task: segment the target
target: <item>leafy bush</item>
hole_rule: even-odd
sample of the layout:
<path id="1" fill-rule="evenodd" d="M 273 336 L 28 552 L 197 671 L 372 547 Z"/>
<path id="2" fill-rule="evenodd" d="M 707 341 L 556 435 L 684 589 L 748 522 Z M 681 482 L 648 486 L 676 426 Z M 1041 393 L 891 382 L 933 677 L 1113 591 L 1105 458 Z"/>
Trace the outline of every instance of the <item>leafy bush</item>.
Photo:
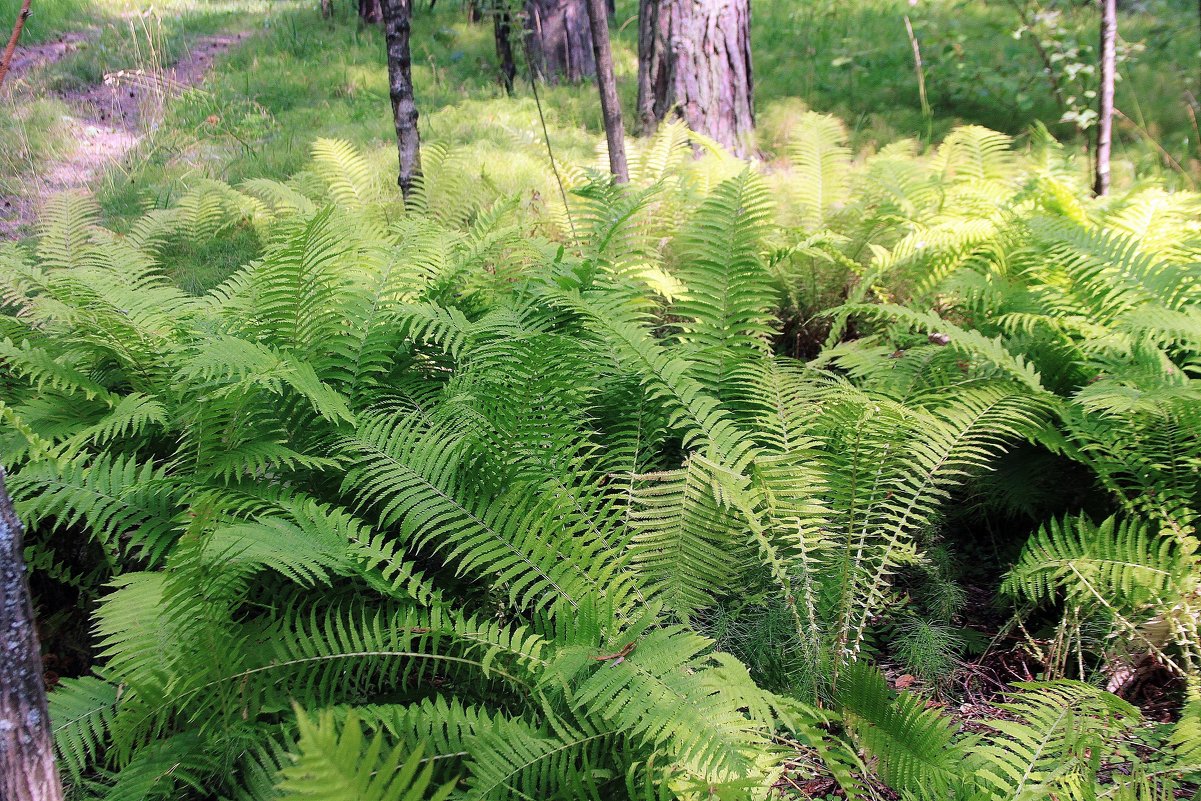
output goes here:
<path id="1" fill-rule="evenodd" d="M 316 144 L 313 168 L 288 182 L 202 183 L 173 207 L 150 212 L 123 237 L 104 229 L 89 198 L 66 195 L 48 212 L 35 251 L 0 250 L 3 460 L 31 534 L 31 560 L 97 595 L 95 675 L 64 681 L 51 700 L 62 764 L 78 797 L 457 797 L 478 798 L 764 798 L 782 774 L 829 773 L 849 797 L 873 798 L 876 776 L 909 798 L 1163 797 L 1199 768 L 1196 721 L 1187 715 L 1123 774 L 1110 769 L 1142 722 L 1135 707 L 1077 677 L 1015 687 L 1003 718 L 965 725 L 913 693 L 894 694 L 871 660 L 890 644 L 879 632 L 906 623 L 944 634 L 961 596 L 935 587 L 918 610 L 897 590 L 931 568 L 941 527 L 1005 455 L 1036 448 L 1079 463 L 1096 478 L 1091 500 L 1033 534 L 1004 585 L 1018 601 L 1060 609 L 1085 667 L 1151 653 L 1198 688 L 1198 424 L 1197 199 L 1144 191 L 1100 205 L 1082 200 L 1051 144 L 1021 155 L 1002 134 L 960 128 L 926 159 L 903 143 L 855 164 L 836 122 L 810 114 L 793 132 L 792 167 L 761 176 L 719 153 L 694 162 L 688 135 L 669 125 L 634 154 L 636 185 L 618 189 L 564 164 L 571 206 L 490 197 L 451 148 L 431 148 L 426 179 L 408 210 L 390 194 L 371 159 L 336 141 Z M 205 294 L 192 295 L 167 280 L 160 255 L 234 229 L 255 231 L 260 253 Z M 808 304 L 804 275 L 842 284 L 847 303 L 830 311 L 816 359 L 800 362 L 778 334 Z M 84 541 L 102 552 L 102 566 L 82 575 L 68 557 Z M 1085 659 L 1085 629 L 1106 624 L 1104 648 Z"/>

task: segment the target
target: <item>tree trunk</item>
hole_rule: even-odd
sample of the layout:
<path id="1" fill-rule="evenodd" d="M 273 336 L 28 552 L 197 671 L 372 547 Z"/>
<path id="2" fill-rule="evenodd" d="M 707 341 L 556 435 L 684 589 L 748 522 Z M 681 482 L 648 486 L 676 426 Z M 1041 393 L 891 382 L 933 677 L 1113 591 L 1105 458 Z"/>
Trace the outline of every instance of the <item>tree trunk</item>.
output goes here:
<path id="1" fill-rule="evenodd" d="M 692 130 L 706 135 L 744 157 L 751 153 L 750 136 L 754 128 L 753 93 L 753 73 L 750 46 L 750 0 L 640 0 L 639 73 L 639 113 L 644 132 L 651 131 L 670 113 L 678 114 Z"/>
<path id="2" fill-rule="evenodd" d="M 324 19 L 328 19 L 332 17 L 333 11 L 333 0 L 321 0 L 320 3 L 321 14 Z"/>
<path id="3" fill-rule="evenodd" d="M 1116 62 L 1116 0 L 1100 0 L 1102 15 L 1100 30 L 1100 61 L 1099 112 L 1095 168 L 1094 195 L 1103 196 L 1108 194 L 1110 185 L 1110 157 L 1112 141 L 1112 125 L 1114 109 L 1114 93 Z"/>
<path id="4" fill-rule="evenodd" d="M 531 68 L 536 76 L 552 84 L 559 81 L 578 82 L 595 76 L 596 65 L 589 25 L 587 6 L 588 0 L 526 0 L 526 31 Z"/>
<path id="5" fill-rule="evenodd" d="M 4 489 L 3 472 L 0 468 L 0 798 L 4 801 L 62 801 L 62 792 L 54 761 L 52 739 L 38 642 L 24 564 L 21 526 Z"/>
<path id="6" fill-rule="evenodd" d="M 410 196 L 415 179 L 421 175 L 419 130 L 417 126 L 418 116 L 411 75 L 410 37 L 411 31 L 411 0 L 382 0 L 387 49 L 390 96 L 392 104 L 399 159 L 398 184 L 406 201 Z"/>
<path id="7" fill-rule="evenodd" d="M 509 7 L 508 0 L 498 0 L 493 10 L 494 18 L 494 33 L 495 43 L 502 81 L 507 94 L 512 95 L 516 73 L 516 68 L 512 44 L 512 19 Z"/>
<path id="8" fill-rule="evenodd" d="M 587 5 L 600 99 L 608 147 L 610 169 L 618 183 L 628 183 L 629 175 L 625 152 L 624 131 L 620 102 L 617 92 L 608 28 L 608 16 L 604 0 L 587 0 Z"/>
<path id="9" fill-rule="evenodd" d="M 641 132 L 645 137 L 653 134 L 668 110 L 664 105 L 669 94 L 669 78 L 667 58 L 669 35 L 669 14 L 660 13 L 662 4 L 660 0 L 640 0 L 639 5 L 638 66 L 638 83 L 637 110 Z"/>
<path id="10" fill-rule="evenodd" d="M 383 11 L 381 5 L 381 0 L 358 0 L 359 16 L 364 23 L 372 24 L 376 24 L 383 21 Z"/>

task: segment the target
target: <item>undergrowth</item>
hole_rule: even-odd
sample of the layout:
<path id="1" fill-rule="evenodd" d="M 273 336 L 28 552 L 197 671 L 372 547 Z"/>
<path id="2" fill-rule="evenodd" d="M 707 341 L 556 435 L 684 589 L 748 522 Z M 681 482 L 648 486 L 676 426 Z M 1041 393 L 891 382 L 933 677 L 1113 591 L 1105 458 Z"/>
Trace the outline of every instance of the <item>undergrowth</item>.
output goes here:
<path id="1" fill-rule="evenodd" d="M 570 197 L 565 208 L 536 139 L 510 132 L 511 166 L 492 172 L 470 144 L 429 144 L 424 178 L 407 207 L 391 185 L 389 159 L 334 140 L 317 140 L 308 167 L 287 180 L 201 181 L 114 234 L 89 196 L 65 194 L 46 213 L 36 245 L 0 249 L 3 464 L 29 533 L 31 567 L 94 608 L 94 667 L 52 693 L 52 715 L 63 768 L 76 798 L 765 798 L 822 777 L 848 798 L 1161 799 L 1195 791 L 1201 763 L 1198 378 L 1201 350 L 1198 196 L 1146 188 L 1091 201 L 1063 148 L 1047 137 L 1020 150 L 1003 133 L 959 127 L 926 156 L 910 141 L 855 159 L 838 120 L 807 112 L 787 132 L 786 163 L 756 170 L 674 125 L 632 148 L 632 186 L 618 189 L 603 179 L 603 155 L 558 165 Z M 950 714 L 936 676 L 965 659 L 972 640 L 955 562 L 966 533 L 985 520 L 1003 523 L 1014 551 L 992 578 L 1042 675 L 993 695 L 988 713 Z M 1174 722 L 1147 717 L 1123 697 L 1149 667 L 1169 672 L 1182 689 Z M 178 253 L 208 253 L 228 240 L 246 254 L 211 288 L 169 279 Z M 916 673 L 918 687 L 896 691 L 878 665 Z M 1023 472 L 1041 458 L 1073 468 Z"/>

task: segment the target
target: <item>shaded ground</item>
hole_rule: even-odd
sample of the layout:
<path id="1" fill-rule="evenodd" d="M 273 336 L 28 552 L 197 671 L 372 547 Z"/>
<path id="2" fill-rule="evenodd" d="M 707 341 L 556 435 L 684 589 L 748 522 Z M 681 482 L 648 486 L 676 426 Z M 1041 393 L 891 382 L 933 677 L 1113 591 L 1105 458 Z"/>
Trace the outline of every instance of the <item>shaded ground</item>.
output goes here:
<path id="1" fill-rule="evenodd" d="M 31 228 L 44 201 L 53 194 L 90 185 L 109 169 L 133 157 L 132 152 L 161 119 L 166 100 L 203 80 L 215 58 L 244 38 L 245 33 L 200 36 L 190 43 L 182 58 L 166 69 L 141 68 L 122 70 L 106 75 L 103 83 L 61 93 L 60 97 L 72 111 L 65 120 L 68 137 L 76 145 L 68 155 L 43 166 L 25 179 L 20 193 L 0 197 L 0 239 L 16 239 Z M 62 59 L 88 38 L 85 33 L 69 33 L 57 41 L 18 47 L 9 79 L 16 78 Z"/>

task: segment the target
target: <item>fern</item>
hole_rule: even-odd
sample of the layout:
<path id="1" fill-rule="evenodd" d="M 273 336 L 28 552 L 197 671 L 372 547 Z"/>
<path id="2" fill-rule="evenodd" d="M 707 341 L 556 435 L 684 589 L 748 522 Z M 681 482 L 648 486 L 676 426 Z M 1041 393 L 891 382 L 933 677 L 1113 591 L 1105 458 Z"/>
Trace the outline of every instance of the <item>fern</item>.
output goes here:
<path id="1" fill-rule="evenodd" d="M 425 763 L 421 748 L 406 755 L 400 746 L 387 749 L 380 734 L 365 743 L 357 717 L 352 713 L 343 721 L 340 733 L 330 712 L 324 712 L 316 722 L 298 709 L 297 722 L 300 735 L 293 761 L 281 771 L 278 785 L 279 797 L 292 800 L 311 799 L 358 801 L 416 801 L 427 798 L 436 801 L 449 797 L 454 788 L 453 783 L 432 789 L 432 765 Z"/>
<path id="2" fill-rule="evenodd" d="M 1165 798 L 1196 766 L 1195 700 L 1137 761 L 1126 758 L 1141 718 L 1126 703 L 1079 682 L 1032 683 L 1005 697 L 1004 717 L 963 726 L 915 693 L 894 694 L 871 661 L 876 654 L 906 657 L 906 637 L 948 638 L 960 597 L 936 563 L 962 532 L 998 531 L 998 555 L 1021 545 L 991 518 L 1007 483 L 1042 499 L 1058 518 L 1040 526 L 1009 570 L 1005 592 L 1078 647 L 1077 669 L 1120 672 L 1146 653 L 1197 683 L 1198 350 L 1196 197 L 1144 191 L 1096 205 L 1052 152 L 1018 153 L 1005 135 L 959 128 L 928 156 L 910 141 L 853 158 L 837 120 L 807 113 L 786 146 L 792 168 L 759 174 L 678 125 L 634 146 L 632 186 L 589 180 L 589 164 L 558 163 L 571 197 L 564 208 L 535 134 L 511 120 L 493 125 L 516 168 L 479 163 L 477 150 L 435 142 L 424 150 L 425 178 L 406 204 L 385 189 L 380 154 L 328 140 L 314 144 L 314 166 L 286 181 L 198 182 L 118 235 L 103 226 L 94 201 L 70 194 L 50 203 L 36 249 L 0 248 L 0 443 L 28 538 L 36 586 L 65 584 L 93 609 L 94 674 L 64 682 L 52 699 L 58 754 L 78 797 L 633 798 L 766 798 L 784 778 L 830 776 L 849 798 L 872 798 L 881 783 L 910 798 Z M 252 229 L 260 252 L 211 291 L 194 297 L 169 283 L 175 248 L 219 241 Z M 1071 461 L 1072 482 L 1022 469 Z M 1099 765 L 1122 759 L 1131 775 L 1117 780 Z"/>

